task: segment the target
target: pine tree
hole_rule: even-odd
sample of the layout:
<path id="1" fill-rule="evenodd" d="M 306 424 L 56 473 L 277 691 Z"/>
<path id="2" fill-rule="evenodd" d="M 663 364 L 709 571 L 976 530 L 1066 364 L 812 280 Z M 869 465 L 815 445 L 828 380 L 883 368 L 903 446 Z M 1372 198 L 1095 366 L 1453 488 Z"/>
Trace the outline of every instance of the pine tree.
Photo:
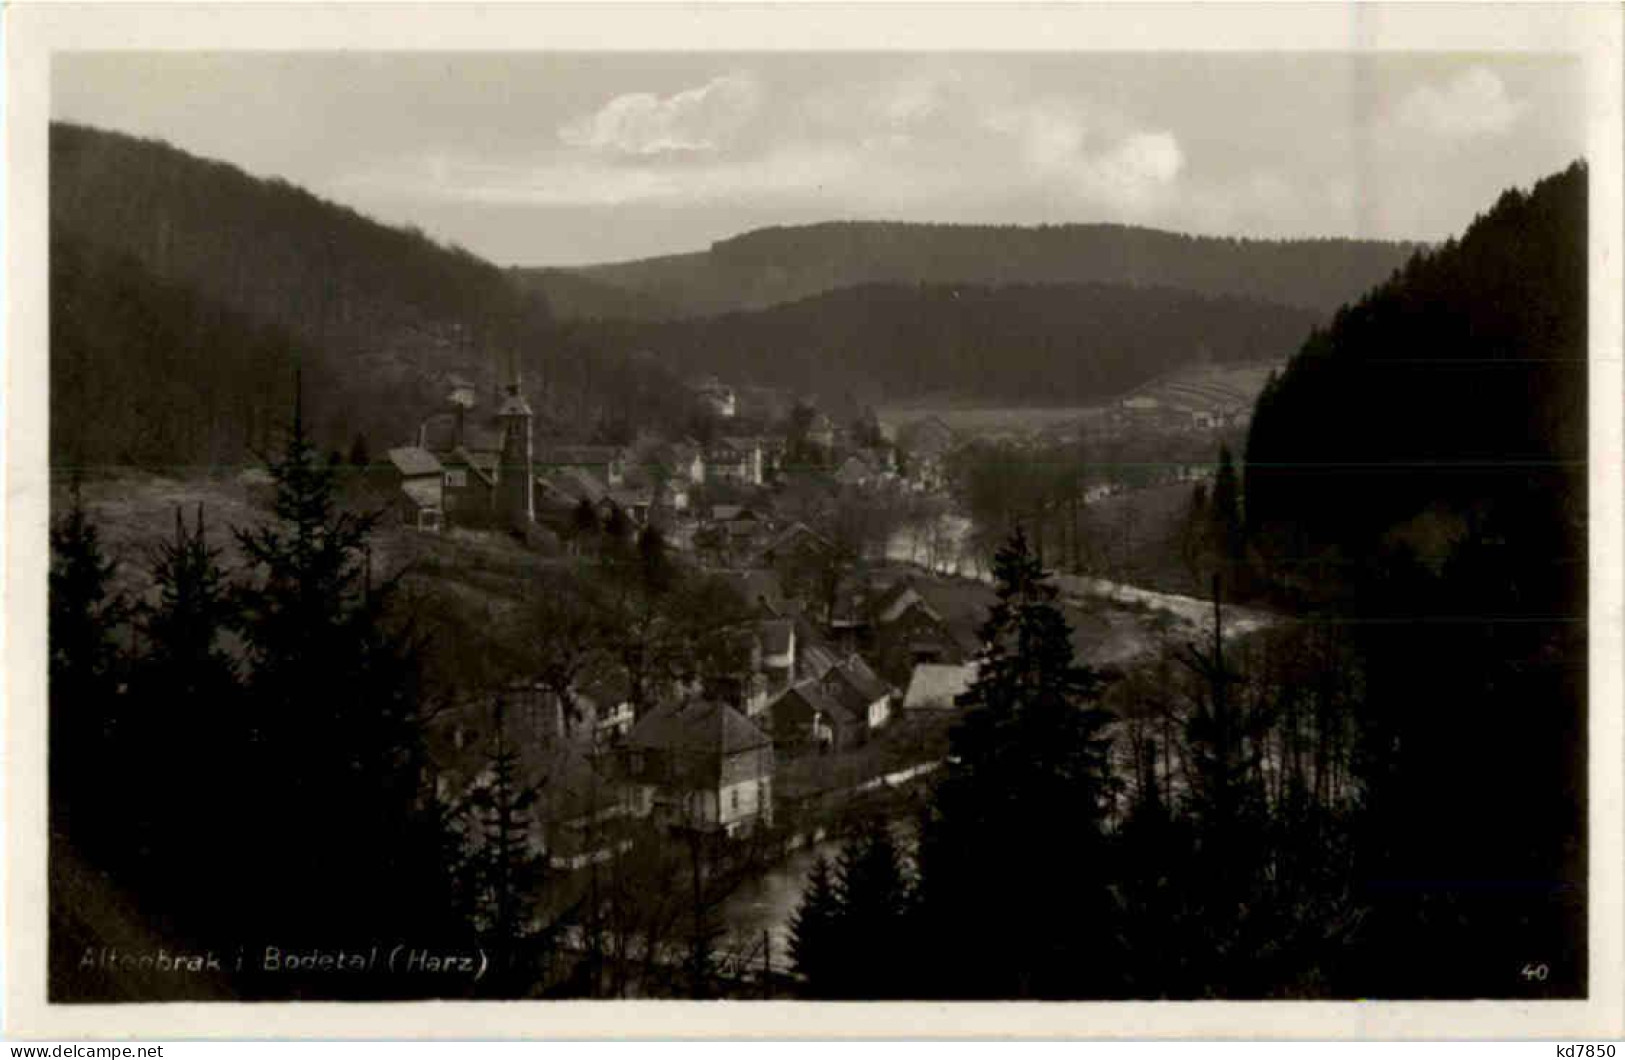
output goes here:
<path id="1" fill-rule="evenodd" d="M 487 764 L 490 780 L 470 794 L 470 808 L 474 823 L 473 876 L 476 888 L 475 919 L 480 935 L 491 952 L 494 972 L 489 989 L 502 996 L 521 995 L 534 981 L 536 973 L 535 931 L 530 923 L 545 880 L 546 860 L 531 844 L 532 816 L 539 789 L 522 778 L 519 751 L 508 738 L 504 704 L 498 699 L 494 713 L 494 734 Z"/>
<path id="2" fill-rule="evenodd" d="M 820 855 L 810 871 L 802 898 L 790 921 L 790 954 L 797 972 L 806 980 L 808 992 L 812 997 L 826 999 L 837 996 L 836 981 L 840 941 L 835 934 L 840 930 L 841 904 L 828 859 Z"/>
<path id="3" fill-rule="evenodd" d="M 122 661 L 114 641 L 114 631 L 128 617 L 129 605 L 112 584 L 118 565 L 104 555 L 99 532 L 86 513 L 78 483 L 74 483 L 69 510 L 51 527 L 50 544 L 48 655 L 49 741 L 48 768 L 53 841 L 73 845 L 83 855 L 117 831 L 109 815 L 114 809 L 102 794 L 107 768 L 116 763 L 122 711 L 118 689 Z"/>
<path id="4" fill-rule="evenodd" d="M 159 599 L 138 611 L 144 654 L 132 667 L 131 692 L 136 719 L 127 750 L 144 763 L 148 781 L 130 794 L 141 814 L 134 830 L 140 854 L 133 868 L 157 879 L 147 897 L 202 930 L 229 928 L 229 916 L 218 916 L 218 891 L 195 863 L 197 835 L 224 835 L 233 825 L 222 799 L 197 799 L 198 790 L 225 791 L 241 762 L 234 752 L 242 746 L 241 692 L 236 666 L 220 640 L 236 617 L 233 601 L 220 560 L 220 549 L 209 545 L 201 504 L 190 532 L 177 506 L 174 538 L 158 545 L 151 568 Z"/>
<path id="5" fill-rule="evenodd" d="M 423 822 L 432 805 L 420 721 L 425 704 L 421 645 L 409 630 L 391 628 L 388 587 L 370 587 L 366 556 L 374 517 L 340 510 L 335 497 L 334 469 L 313 449 L 298 404 L 282 455 L 269 466 L 275 482 L 274 523 L 235 532 L 253 575 L 238 595 L 241 631 L 248 648 L 249 674 L 243 764 L 235 790 L 241 824 L 232 832 L 247 844 L 238 876 L 239 900 L 258 900 L 267 928 L 293 943 L 343 937 L 358 942 L 396 935 L 410 923 L 416 936 L 455 930 L 445 898 L 449 865 L 430 875 L 423 872 L 432 859 L 419 848 L 433 840 Z M 320 875 L 305 870 L 310 863 L 325 867 Z"/>
<path id="6" fill-rule="evenodd" d="M 1056 594 L 1019 529 L 994 557 L 997 599 L 983 627 L 977 677 L 960 702 L 965 714 L 951 736 L 951 756 L 922 831 L 920 855 L 922 913 L 928 935 L 952 943 L 930 963 L 943 977 L 931 990 L 981 997 L 1098 997 L 1112 988 L 1111 911 L 1103 864 L 1104 826 L 1113 783 L 1109 770 L 1108 712 L 1098 706 L 1098 676 L 1074 662 L 1068 625 L 1056 601 Z"/>
<path id="7" fill-rule="evenodd" d="M 841 906 L 833 934 L 839 956 L 836 988 L 840 996 L 861 999 L 905 996 L 911 984 L 902 963 L 910 951 L 906 938 L 912 898 L 898 848 L 888 824 L 879 819 L 848 840 L 837 863 L 836 884 Z"/>

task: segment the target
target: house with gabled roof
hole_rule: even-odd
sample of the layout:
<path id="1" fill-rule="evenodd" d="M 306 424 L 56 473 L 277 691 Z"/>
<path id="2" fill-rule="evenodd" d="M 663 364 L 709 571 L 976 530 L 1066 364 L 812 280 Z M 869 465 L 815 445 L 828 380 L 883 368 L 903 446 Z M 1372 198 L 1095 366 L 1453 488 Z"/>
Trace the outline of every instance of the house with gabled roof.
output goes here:
<path id="1" fill-rule="evenodd" d="M 773 740 L 756 724 L 734 707 L 707 698 L 664 702 L 638 721 L 627 738 L 627 772 L 655 820 L 669 827 L 719 832 L 732 836 L 772 822 Z"/>
<path id="2" fill-rule="evenodd" d="M 966 651 L 941 614 L 924 598 L 910 579 L 905 578 L 887 587 L 870 602 L 872 654 L 880 675 L 895 685 L 905 685 L 915 667 L 922 663 L 957 664 L 966 661 Z"/>
<path id="3" fill-rule="evenodd" d="M 553 445 L 539 453 L 536 462 L 539 472 L 544 474 L 570 470 L 588 472 L 607 487 L 613 488 L 622 486 L 629 456 L 623 447 L 610 445 Z"/>
<path id="4" fill-rule="evenodd" d="M 844 701 L 838 685 L 826 679 L 802 681 L 788 688 L 769 703 L 766 713 L 777 751 L 783 757 L 794 757 L 805 754 L 845 751 L 860 745 L 866 737 L 868 723 Z"/>
<path id="5" fill-rule="evenodd" d="M 428 450 L 416 446 L 391 448 L 386 454 L 387 478 L 386 489 L 391 510 L 397 512 L 405 525 L 422 530 L 438 531 L 444 526 L 444 471 L 438 459 Z"/>
<path id="6" fill-rule="evenodd" d="M 851 716 L 862 719 L 867 729 L 872 731 L 883 726 L 891 715 L 892 688 L 878 677 L 860 657 L 853 654 L 827 672 L 821 682 L 825 692 L 841 704 Z"/>

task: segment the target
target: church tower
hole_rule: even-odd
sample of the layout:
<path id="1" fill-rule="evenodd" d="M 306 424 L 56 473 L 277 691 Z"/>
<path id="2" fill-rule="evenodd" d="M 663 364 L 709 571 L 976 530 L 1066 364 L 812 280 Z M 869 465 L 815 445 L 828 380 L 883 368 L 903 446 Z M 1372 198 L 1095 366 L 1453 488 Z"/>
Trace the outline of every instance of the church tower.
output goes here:
<path id="1" fill-rule="evenodd" d="M 524 527 L 534 522 L 534 478 L 532 428 L 533 413 L 522 392 L 517 354 L 510 361 L 509 381 L 497 412 L 497 418 L 502 431 L 502 454 L 497 478 L 498 508 L 511 526 Z"/>

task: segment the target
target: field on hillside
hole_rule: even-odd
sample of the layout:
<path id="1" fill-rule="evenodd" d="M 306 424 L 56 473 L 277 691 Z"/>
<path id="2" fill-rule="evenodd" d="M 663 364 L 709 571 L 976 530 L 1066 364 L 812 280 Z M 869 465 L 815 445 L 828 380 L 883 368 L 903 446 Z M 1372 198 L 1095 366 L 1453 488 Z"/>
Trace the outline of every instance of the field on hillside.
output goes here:
<path id="1" fill-rule="evenodd" d="M 174 538 L 176 511 L 180 509 L 189 530 L 193 527 L 201 504 L 210 545 L 219 549 L 221 562 L 228 573 L 240 570 L 245 562 L 233 532 L 264 524 L 272 519 L 270 486 L 229 476 L 180 479 L 128 469 L 84 481 L 80 490 L 85 510 L 99 531 L 105 552 L 119 564 L 115 577 L 116 589 L 140 601 L 154 592 L 150 568 L 159 545 Z M 378 582 L 406 571 L 411 582 L 453 584 L 485 606 L 513 597 L 528 576 L 557 561 L 529 550 L 504 535 L 455 530 L 438 535 L 382 524 L 371 537 L 371 566 Z M 58 516 L 70 503 L 69 485 L 60 481 L 52 487 L 52 514 Z"/>

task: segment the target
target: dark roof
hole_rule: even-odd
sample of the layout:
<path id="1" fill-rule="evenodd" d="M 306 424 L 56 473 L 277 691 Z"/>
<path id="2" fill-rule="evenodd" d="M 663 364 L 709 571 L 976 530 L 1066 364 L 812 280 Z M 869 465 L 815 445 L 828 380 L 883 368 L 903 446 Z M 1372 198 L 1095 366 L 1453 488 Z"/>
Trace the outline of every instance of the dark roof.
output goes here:
<path id="1" fill-rule="evenodd" d="M 896 621 L 915 607 L 923 608 L 924 614 L 941 623 L 941 616 L 915 588 L 909 580 L 905 579 L 888 587 L 875 601 L 873 606 L 876 619 L 881 625 L 887 625 Z"/>
<path id="2" fill-rule="evenodd" d="M 788 689 L 769 704 L 767 712 L 777 726 L 818 712 L 838 725 L 847 726 L 855 725 L 859 718 L 850 708 L 824 691 L 817 681 L 805 681 Z"/>
<path id="3" fill-rule="evenodd" d="M 488 486 L 494 485 L 494 478 L 497 462 L 496 456 L 488 453 L 482 455 L 472 453 L 464 446 L 457 446 L 445 459 L 446 463 L 465 465 L 471 470 Z"/>
<path id="4" fill-rule="evenodd" d="M 735 708 L 723 703 L 703 699 L 694 701 L 666 703 L 656 708 L 635 725 L 628 741 L 634 747 L 694 754 L 725 756 L 771 745 L 771 740 L 758 726 Z"/>
<path id="5" fill-rule="evenodd" d="M 825 537 L 798 520 L 774 535 L 760 550 L 765 554 L 779 551 L 799 538 L 805 538 L 821 548 L 828 549 L 833 547 Z"/>
<path id="6" fill-rule="evenodd" d="M 781 655 L 791 651 L 794 635 L 794 621 L 787 619 L 766 619 L 758 622 L 757 631 L 763 653 L 769 655 Z"/>
<path id="7" fill-rule="evenodd" d="M 416 507 L 421 509 L 438 510 L 443 502 L 440 481 L 409 480 L 401 484 L 401 493 Z"/>
<path id="8" fill-rule="evenodd" d="M 401 447 L 388 450 L 387 457 L 392 465 L 404 476 L 415 476 L 438 475 L 443 471 L 440 461 L 427 449 L 416 447 Z"/>
<path id="9" fill-rule="evenodd" d="M 861 697 L 863 703 L 867 704 L 890 694 L 892 689 L 877 676 L 864 660 L 856 656 L 852 656 L 834 670 L 847 685 Z"/>
<path id="10" fill-rule="evenodd" d="M 548 472 L 544 480 L 548 487 L 578 502 L 584 498 L 595 505 L 606 499 L 608 492 L 607 486 L 589 471 L 576 467 L 565 467 Z"/>

